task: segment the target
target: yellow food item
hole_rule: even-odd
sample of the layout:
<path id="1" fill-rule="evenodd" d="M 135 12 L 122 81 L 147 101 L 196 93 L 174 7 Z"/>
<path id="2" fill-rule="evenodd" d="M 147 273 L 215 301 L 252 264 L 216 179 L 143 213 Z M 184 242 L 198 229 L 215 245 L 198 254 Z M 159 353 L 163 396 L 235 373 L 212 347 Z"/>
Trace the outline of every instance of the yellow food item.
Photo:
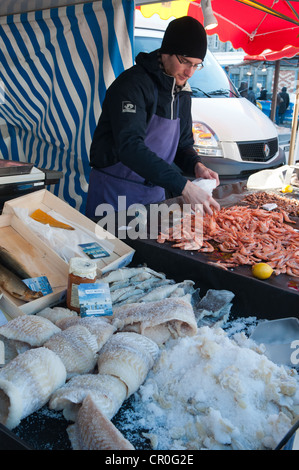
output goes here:
<path id="1" fill-rule="evenodd" d="M 260 262 L 262 263 L 258 263 L 252 266 L 252 270 L 253 276 L 259 279 L 267 279 L 272 275 L 273 271 L 272 267 L 269 264 Z"/>
<path id="2" fill-rule="evenodd" d="M 32 213 L 30 217 L 38 222 L 39 222 L 43 224 L 48 224 L 52 227 L 62 228 L 63 229 L 70 230 L 74 230 L 74 228 L 67 224 L 61 222 L 57 220 L 43 211 L 39 209 L 37 209 Z"/>
<path id="3" fill-rule="evenodd" d="M 289 184 L 287 185 L 286 186 L 282 188 L 281 192 L 284 193 L 291 193 L 293 190 L 293 186 Z"/>

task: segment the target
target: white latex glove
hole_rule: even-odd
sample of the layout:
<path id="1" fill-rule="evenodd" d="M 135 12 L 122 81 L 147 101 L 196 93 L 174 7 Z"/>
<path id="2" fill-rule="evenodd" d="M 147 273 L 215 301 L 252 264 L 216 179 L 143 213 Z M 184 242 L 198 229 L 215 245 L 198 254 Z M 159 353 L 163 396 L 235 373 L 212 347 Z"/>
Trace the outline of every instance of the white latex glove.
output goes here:
<path id="1" fill-rule="evenodd" d="M 212 208 L 215 208 L 216 210 L 220 210 L 220 206 L 216 200 L 207 192 L 202 189 L 198 186 L 188 180 L 183 190 L 182 195 L 186 203 L 191 205 L 191 209 L 196 212 L 201 211 L 204 213 L 213 214 Z"/>
<path id="2" fill-rule="evenodd" d="M 218 174 L 214 171 L 206 167 L 201 163 L 197 162 L 199 163 L 196 163 L 194 169 L 195 177 L 198 178 L 211 179 L 215 179 L 216 181 L 216 185 L 217 187 L 220 183 Z"/>

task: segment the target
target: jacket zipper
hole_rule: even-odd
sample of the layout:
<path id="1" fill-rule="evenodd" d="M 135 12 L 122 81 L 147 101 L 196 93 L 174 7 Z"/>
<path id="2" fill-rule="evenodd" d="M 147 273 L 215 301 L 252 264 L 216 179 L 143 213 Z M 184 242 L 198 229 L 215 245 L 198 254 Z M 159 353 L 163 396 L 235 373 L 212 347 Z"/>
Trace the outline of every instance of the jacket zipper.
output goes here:
<path id="1" fill-rule="evenodd" d="M 175 93 L 174 95 L 175 84 L 176 82 L 174 77 L 173 83 L 172 90 L 171 94 L 172 93 L 171 110 L 171 120 L 175 119 L 174 118 L 174 109 Z"/>

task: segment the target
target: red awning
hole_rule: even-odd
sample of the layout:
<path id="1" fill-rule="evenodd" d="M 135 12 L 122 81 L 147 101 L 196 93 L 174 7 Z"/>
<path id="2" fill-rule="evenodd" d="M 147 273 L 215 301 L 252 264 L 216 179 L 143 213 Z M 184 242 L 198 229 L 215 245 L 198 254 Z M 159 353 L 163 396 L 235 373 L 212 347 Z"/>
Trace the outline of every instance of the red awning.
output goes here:
<path id="1" fill-rule="evenodd" d="M 242 48 L 247 54 L 254 55 L 262 54 L 265 50 L 279 51 L 288 46 L 299 47 L 299 2 L 290 0 L 261 0 L 258 2 L 254 0 L 211 0 L 211 4 L 214 15 L 218 22 L 218 26 L 211 30 L 207 31 L 207 34 L 218 34 L 220 40 L 224 42 L 230 41 L 235 49 Z M 201 5 L 201 0 L 190 2 L 184 0 L 179 1 L 149 4 L 138 6 L 144 16 L 148 17 L 157 12 L 164 19 L 188 15 L 197 18 L 202 24 L 204 20 Z"/>

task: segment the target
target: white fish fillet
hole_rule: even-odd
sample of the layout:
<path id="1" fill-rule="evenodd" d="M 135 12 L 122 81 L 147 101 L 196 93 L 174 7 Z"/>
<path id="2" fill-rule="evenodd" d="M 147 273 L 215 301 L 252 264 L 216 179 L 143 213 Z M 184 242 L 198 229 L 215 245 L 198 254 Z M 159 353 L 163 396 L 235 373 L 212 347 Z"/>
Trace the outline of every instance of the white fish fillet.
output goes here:
<path id="1" fill-rule="evenodd" d="M 158 286 L 160 282 L 165 284 L 170 283 L 174 283 L 174 281 L 154 276 L 149 273 L 145 273 L 147 276 L 136 276 L 129 279 L 125 281 L 121 281 L 110 283 L 109 284 L 110 293 L 118 289 L 133 286 L 139 289 L 147 290 L 153 286 Z"/>
<path id="2" fill-rule="evenodd" d="M 130 286 L 118 289 L 111 292 L 111 299 L 112 303 L 114 303 L 118 301 L 124 300 L 132 295 L 141 294 L 145 292 L 143 290 L 138 288 L 139 287 L 131 286 L 130 284 Z"/>
<path id="3" fill-rule="evenodd" d="M 5 362 L 7 363 L 19 354 L 33 347 L 37 347 L 42 346 L 52 335 L 62 331 L 50 321 L 45 318 L 34 316 L 36 315 L 22 315 L 11 320 L 4 325 L 0 327 L 0 340 L 3 342 L 5 350 Z"/>
<path id="4" fill-rule="evenodd" d="M 111 293 L 112 292 L 121 288 L 123 288 L 127 287 L 131 285 L 131 281 L 129 278 L 128 280 L 122 281 L 111 283 L 109 283 L 109 288 Z"/>
<path id="5" fill-rule="evenodd" d="M 165 286 L 176 283 L 172 280 L 162 279 L 151 277 L 151 278 L 136 284 L 127 286 L 121 294 L 121 295 L 118 294 L 119 290 L 115 289 L 112 293 L 111 297 L 113 304 L 119 306 L 128 303 L 132 303 L 136 301 L 143 301 L 144 297 L 152 292 L 157 289 L 160 288 L 157 292 L 162 291 L 162 297 L 168 296 L 168 290 L 172 293 L 173 288 L 162 289 L 162 286 Z"/>
<path id="6" fill-rule="evenodd" d="M 98 408 L 110 419 L 116 414 L 126 398 L 127 392 L 127 386 L 118 378 L 110 375 L 100 374 L 87 374 L 76 376 L 70 379 L 67 383 L 52 394 L 49 404 L 49 409 L 59 410 L 63 410 L 63 414 L 66 419 L 70 421 L 76 421 L 77 414 L 85 397 L 90 394 Z"/>
<path id="7" fill-rule="evenodd" d="M 67 430 L 70 441 L 74 450 L 135 450 L 133 445 L 129 442 L 105 415 L 101 411 L 94 402 L 92 397 L 89 394 L 84 400 L 82 405 L 78 413 L 78 417 L 76 423 L 68 427 Z"/>
<path id="8" fill-rule="evenodd" d="M 98 346 L 98 352 L 110 337 L 116 331 L 116 327 L 109 322 L 109 320 L 102 317 L 97 317 L 93 316 L 89 317 L 82 317 L 77 316 L 73 317 L 65 318 L 64 319 L 57 321 L 57 325 L 62 331 L 74 325 L 81 325 L 87 328 L 96 338 Z"/>
<path id="9" fill-rule="evenodd" d="M 129 297 L 122 301 L 120 301 L 114 304 L 113 308 L 116 307 L 120 307 L 120 306 L 129 304 L 138 302 L 141 297 L 143 297 L 144 293 L 143 291 L 141 294 L 139 293 L 133 295 L 133 294 Z"/>
<path id="10" fill-rule="evenodd" d="M 94 368 L 96 364 L 97 358 L 96 354 L 98 349 L 97 341 L 95 336 L 91 334 L 89 330 L 83 326 L 79 325 L 74 325 L 51 337 L 43 346 L 50 349 L 60 357 L 67 371 L 67 379 L 79 374 L 83 374 L 91 372 Z"/>
<path id="11" fill-rule="evenodd" d="M 117 377 L 125 383 L 127 387 L 127 397 L 134 393 L 144 381 L 149 371 L 153 366 L 159 354 L 159 348 L 157 344 L 150 339 L 137 333 L 131 332 L 120 332 L 112 336 L 107 342 L 99 353 L 98 362 L 98 372 L 101 374 L 109 374 Z"/>
<path id="12" fill-rule="evenodd" d="M 50 321 L 42 317 L 38 317 L 34 315 L 22 315 L 11 320 L 4 325 L 0 327 L 0 336 L 4 337 L 11 340 L 16 340 L 21 341 L 27 343 L 31 346 L 37 347 L 42 345 L 46 341 L 53 335 L 61 331 L 59 328 Z"/>
<path id="13" fill-rule="evenodd" d="M 195 283 L 192 281 L 187 280 L 180 283 L 173 284 L 160 286 L 155 288 L 149 292 L 139 299 L 140 302 L 145 302 L 161 300 L 168 297 L 169 296 L 175 291 L 179 288 L 185 289 L 186 287 L 186 293 L 194 284 Z M 183 294 L 185 293 L 181 294 L 179 295 L 185 295 Z"/>
<path id="14" fill-rule="evenodd" d="M 143 273 L 146 272 L 160 278 L 164 278 L 166 276 L 162 273 L 159 273 L 147 267 L 143 267 L 131 268 L 125 267 L 109 272 L 100 278 L 101 282 L 108 282 L 108 283 L 126 280 Z"/>
<path id="15" fill-rule="evenodd" d="M 156 302 L 134 303 L 114 308 L 113 313 L 113 323 L 116 327 L 118 331 L 134 331 L 152 339 L 160 346 L 171 337 L 192 336 L 197 333 L 197 325 L 193 309 L 190 303 L 181 298 L 167 298 Z"/>
<path id="16" fill-rule="evenodd" d="M 56 307 L 50 308 L 52 307 L 46 307 L 46 308 L 36 314 L 36 316 L 40 316 L 46 318 L 51 321 L 55 324 L 60 320 L 64 318 L 74 317 L 78 316 L 76 312 L 67 308 L 60 307 Z"/>
<path id="17" fill-rule="evenodd" d="M 15 358 L 0 370 L 0 422 L 9 429 L 15 428 L 20 422 L 24 418 L 36 411 L 47 403 L 51 394 L 65 383 L 66 377 L 66 369 L 59 357 L 47 348 L 42 347 L 28 350 Z"/>
<path id="18" fill-rule="evenodd" d="M 20 354 L 32 348 L 31 347 L 28 343 L 27 343 L 16 340 L 12 340 L 4 338 L 5 337 L 0 337 L 0 341 L 3 343 L 4 347 L 4 364 L 10 363 L 9 362 Z"/>

